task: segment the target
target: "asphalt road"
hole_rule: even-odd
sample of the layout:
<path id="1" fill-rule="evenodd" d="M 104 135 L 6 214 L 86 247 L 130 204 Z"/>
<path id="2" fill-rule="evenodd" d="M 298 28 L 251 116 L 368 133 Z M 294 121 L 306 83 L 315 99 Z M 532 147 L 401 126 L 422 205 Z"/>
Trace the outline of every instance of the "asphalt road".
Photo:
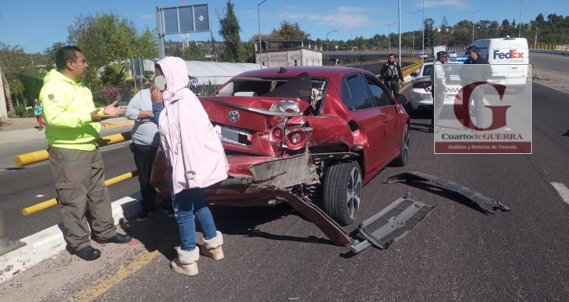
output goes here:
<path id="1" fill-rule="evenodd" d="M 567 94 L 533 83 L 533 155 L 433 155 L 433 134 L 425 132 L 430 116 L 415 118 L 412 122 L 410 163 L 404 168 L 388 167 L 363 189 L 363 204 L 358 221 L 347 229 L 352 232 L 362 220 L 380 211 L 409 190 L 411 197 L 437 207 L 416 229 L 386 250 L 369 249 L 355 256 L 350 255 L 347 248 L 332 245 L 319 230 L 285 205 L 277 208 L 212 208 L 219 230 L 224 233 L 226 259 L 218 263 L 202 257 L 199 262 L 200 275 L 191 278 L 171 272 L 167 263 L 176 255 L 171 246 L 147 264 L 118 263 L 128 267 L 116 273 L 118 265 L 105 267 L 106 283 L 95 287 L 101 293 L 95 301 L 185 301 L 395 301 L 565 301 L 569 293 L 569 259 L 566 254 L 569 243 L 569 206 L 550 183 L 555 182 L 569 186 L 569 170 L 565 169 L 569 147 L 569 131 Z M 511 208 L 510 212 L 486 216 L 454 196 L 438 190 L 399 184 L 383 184 L 387 177 L 404 171 L 418 171 L 446 178 L 467 186 L 501 202 Z M 50 176 L 46 165 L 29 169 L 0 174 L 2 183 L 28 183 L 13 190 L 16 194 L 41 188 L 38 192 L 53 190 L 43 179 Z M 133 224 L 130 233 L 143 242 L 159 233 L 176 237 L 175 223 L 166 224 L 158 216 L 144 223 Z M 134 167 L 127 147 L 105 151 L 104 158 L 109 176 L 123 173 Z M 137 190 L 133 180 L 111 187 L 111 193 L 118 198 Z M 10 225 L 22 216 L 8 222 L 10 233 L 37 221 L 31 220 L 16 227 Z M 70 293 L 81 290 L 81 286 L 73 285 Z M 26 192 L 27 196 L 35 196 L 35 192 Z M 12 197 L 11 205 L 20 200 Z M 164 239 L 153 237 L 154 242 Z"/>
<path id="2" fill-rule="evenodd" d="M 53 183 L 50 167 L 47 161 L 42 162 L 21 168 L 14 168 L 13 157 L 19 154 L 41 150 L 47 147 L 45 140 L 31 140 L 1 146 L 0 161 L 3 165 L 0 174 L 0 204 L 4 214 L 7 231 L 10 239 L 19 239 L 30 235 L 61 222 L 57 206 L 29 216 L 22 216 L 23 208 L 57 197 Z M 128 143 L 121 143 L 101 148 L 106 170 L 106 179 L 111 178 L 132 171 L 136 169 L 131 151 L 128 147 Z M 130 179 L 110 187 L 111 200 L 116 200 L 138 191 L 138 185 L 136 179 Z M 129 131 L 130 127 L 110 129 L 102 131 L 102 136 Z"/>
<path id="3" fill-rule="evenodd" d="M 120 274 L 120 281 L 94 301 L 188 300 L 197 301 L 499 301 L 564 301 L 569 295 L 569 259 L 566 255 L 569 244 L 569 207 L 550 183 L 559 182 L 569 186 L 569 169 L 564 169 L 569 149 L 569 137 L 563 135 L 568 129 L 567 115 L 569 103 L 563 93 L 534 83 L 533 88 L 534 147 L 532 155 L 433 155 L 433 135 L 424 131 L 430 117 L 413 119 L 410 160 L 406 168 L 387 168 L 364 188 L 362 211 L 358 222 L 348 229 L 353 231 L 360 221 L 378 212 L 410 189 L 411 197 L 437 207 L 416 229 L 386 250 L 370 249 L 352 257 L 346 248 L 333 246 L 319 230 L 285 206 L 278 208 L 238 209 L 212 208 L 219 228 L 225 235 L 225 258 L 221 263 L 202 258 L 199 262 L 200 274 L 193 279 L 171 272 L 167 263 L 175 254 L 171 249 L 127 276 Z M 383 184 L 387 177 L 403 171 L 419 171 L 446 178 L 467 186 L 501 202 L 511 208 L 510 212 L 487 216 L 453 196 L 440 191 L 400 184 Z M 117 280 L 116 276 L 106 280 Z"/>
<path id="4" fill-rule="evenodd" d="M 547 70 L 547 73 L 552 73 L 558 75 L 567 76 L 567 72 L 569 69 L 569 57 L 567 56 L 551 54 L 539 53 L 530 53 L 530 63 L 537 64 L 535 72 L 539 72 L 543 70 Z"/>

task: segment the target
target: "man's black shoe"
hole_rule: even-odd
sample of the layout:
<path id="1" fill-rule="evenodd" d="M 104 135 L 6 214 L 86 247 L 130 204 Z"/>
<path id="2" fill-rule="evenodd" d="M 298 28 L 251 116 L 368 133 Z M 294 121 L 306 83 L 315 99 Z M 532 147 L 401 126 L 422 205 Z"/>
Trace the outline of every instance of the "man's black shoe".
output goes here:
<path id="1" fill-rule="evenodd" d="M 82 259 L 87 261 L 91 261 L 96 259 L 100 257 L 101 253 L 100 250 L 96 249 L 89 245 L 79 250 L 74 252 L 72 250 L 71 252 Z"/>
<path id="2" fill-rule="evenodd" d="M 109 243 L 117 243 L 119 244 L 126 243 L 130 242 L 132 238 L 130 236 L 121 234 L 120 233 L 116 233 L 114 236 L 108 239 L 104 240 L 97 240 L 97 242 L 102 244 Z"/>

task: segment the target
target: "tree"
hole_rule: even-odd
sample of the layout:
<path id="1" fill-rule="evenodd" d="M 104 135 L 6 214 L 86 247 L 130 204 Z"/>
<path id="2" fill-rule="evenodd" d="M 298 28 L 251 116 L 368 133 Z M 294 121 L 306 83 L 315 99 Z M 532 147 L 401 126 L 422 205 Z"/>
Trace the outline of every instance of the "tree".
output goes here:
<path id="1" fill-rule="evenodd" d="M 224 38 L 224 44 L 225 48 L 222 54 L 222 60 L 229 62 L 240 62 L 242 53 L 241 48 L 241 42 L 240 35 L 241 29 L 237 18 L 235 14 L 234 8 L 234 4 L 229 0 L 226 6 L 226 10 L 224 15 L 218 15 L 220 26 L 219 34 Z"/>
<path id="2" fill-rule="evenodd" d="M 183 57 L 184 60 L 188 60 L 201 61 L 205 59 L 205 55 L 204 55 L 202 50 L 200 44 L 199 44 L 195 42 L 190 42 L 189 45 L 184 54 Z"/>
<path id="3" fill-rule="evenodd" d="M 96 86 L 100 83 L 97 78 L 97 73 L 100 68 L 114 62 L 122 64 L 127 64 L 129 58 L 136 57 L 147 59 L 155 58 L 157 55 L 157 51 L 155 47 L 157 41 L 156 37 L 147 27 L 143 32 L 139 34 L 133 22 L 125 18 L 121 18 L 118 14 L 112 12 L 100 13 L 98 12 L 94 15 L 84 16 L 82 15 L 78 16 L 74 24 L 68 27 L 68 38 L 67 43 L 71 45 L 75 45 L 81 48 L 90 66 L 87 70 L 87 76 L 86 81 Z"/>

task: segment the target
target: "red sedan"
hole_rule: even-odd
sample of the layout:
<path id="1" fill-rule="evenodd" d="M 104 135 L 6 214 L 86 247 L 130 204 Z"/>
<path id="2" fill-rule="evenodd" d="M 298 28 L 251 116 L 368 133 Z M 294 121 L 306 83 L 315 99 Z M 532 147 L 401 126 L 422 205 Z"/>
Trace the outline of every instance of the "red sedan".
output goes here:
<path id="1" fill-rule="evenodd" d="M 337 230 L 356 221 L 362 199 L 362 187 L 390 163 L 400 166 L 407 164 L 409 153 L 409 118 L 402 104 L 408 103 L 404 95 L 393 96 L 374 74 L 362 69 L 346 67 L 308 67 L 271 68 L 245 72 L 235 77 L 219 88 L 210 96 L 199 97 L 225 148 L 229 164 L 229 179 L 205 190 L 208 203 L 231 206 L 274 205 L 286 201 L 314 222 L 335 242 L 345 244 Z M 158 155 L 152 182 L 162 195 L 169 195 L 167 167 L 164 156 Z M 334 232 L 326 224 L 333 224 Z"/>

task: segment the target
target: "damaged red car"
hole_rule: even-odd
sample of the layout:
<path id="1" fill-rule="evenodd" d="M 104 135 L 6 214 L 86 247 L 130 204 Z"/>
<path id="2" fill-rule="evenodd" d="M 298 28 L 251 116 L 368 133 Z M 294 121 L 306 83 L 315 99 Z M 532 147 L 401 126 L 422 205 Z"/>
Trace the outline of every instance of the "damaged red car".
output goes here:
<path id="1" fill-rule="evenodd" d="M 286 201 L 319 227 L 333 242 L 344 245 L 350 241 L 341 227 L 352 224 L 357 218 L 362 201 L 362 187 L 389 164 L 403 166 L 407 163 L 409 155 L 409 118 L 402 104 L 408 103 L 404 95 L 392 95 L 373 73 L 359 68 L 307 66 L 305 67 L 269 68 L 245 72 L 233 78 L 210 95 L 199 97 L 224 146 L 229 164 L 229 178 L 224 181 L 206 189 L 206 199 L 211 205 L 242 206 L 275 205 Z M 170 196 L 169 176 L 165 156 L 159 151 L 155 164 L 151 182 L 162 196 Z"/>

